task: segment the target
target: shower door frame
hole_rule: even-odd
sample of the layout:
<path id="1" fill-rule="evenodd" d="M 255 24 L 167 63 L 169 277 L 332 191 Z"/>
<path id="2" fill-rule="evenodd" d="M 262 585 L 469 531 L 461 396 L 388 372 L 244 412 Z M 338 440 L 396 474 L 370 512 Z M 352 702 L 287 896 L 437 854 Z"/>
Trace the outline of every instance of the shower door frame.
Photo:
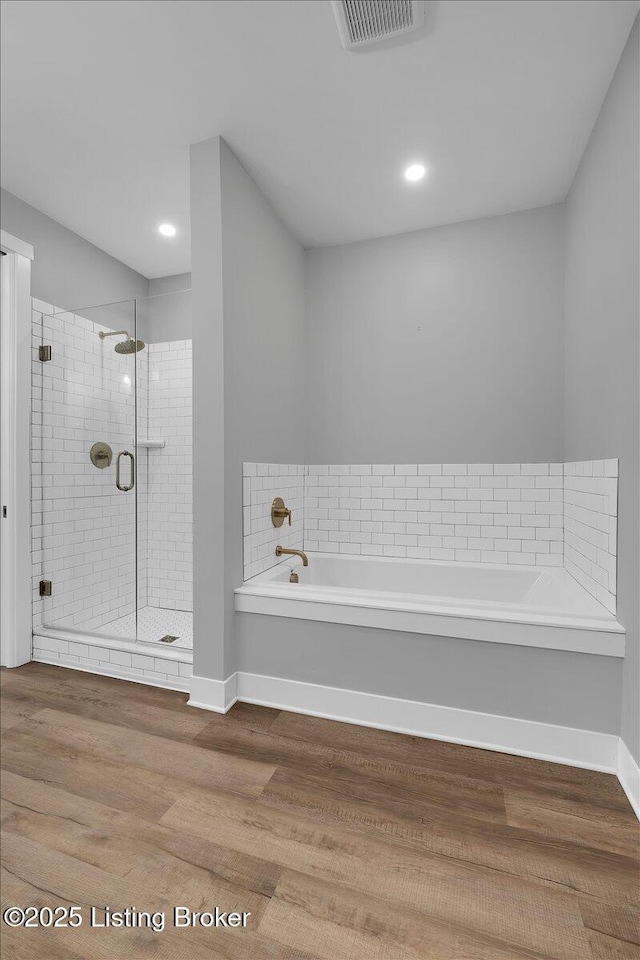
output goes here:
<path id="1" fill-rule="evenodd" d="M 70 541 L 56 544 L 57 536 L 47 529 L 48 513 L 43 511 L 36 581 L 52 581 L 52 590 L 34 597 L 36 618 L 34 636 L 118 649 L 121 643 L 128 648 L 138 643 L 138 447 L 137 443 L 138 381 L 137 353 L 114 357 L 115 367 L 109 362 L 104 370 L 100 357 L 111 358 L 116 344 L 103 338 L 101 331 L 110 334 L 123 324 L 137 339 L 137 300 L 132 299 L 69 310 L 42 303 L 37 337 L 49 339 L 58 365 L 66 371 L 84 359 L 73 354 L 78 340 L 88 342 L 84 348 L 96 353 L 91 383 L 94 390 L 91 401 L 84 404 L 73 392 L 63 412 L 57 412 L 58 424 L 51 418 L 46 391 L 55 389 L 56 383 L 41 384 L 39 435 L 41 444 L 53 441 L 53 452 L 41 461 L 49 474 L 48 483 L 55 482 L 56 462 L 65 464 L 71 455 L 71 482 L 80 484 L 79 492 L 61 485 L 47 494 L 41 477 L 38 491 L 43 508 L 47 502 L 50 510 L 60 509 L 55 500 L 72 499 L 72 510 L 80 510 L 80 515 L 63 518 L 69 524 L 86 521 L 87 511 L 100 517 L 98 528 L 84 528 L 84 535 L 77 541 L 78 530 L 70 528 L 59 537 L 70 535 Z M 92 571 L 97 576 L 96 591 L 105 586 L 104 577 L 120 577 L 123 566 L 131 565 L 130 575 L 122 588 L 127 594 L 133 621 L 121 635 L 109 631 L 111 621 L 127 614 L 124 609 L 103 625 L 83 622 L 90 618 L 96 601 L 93 588 L 82 609 L 60 614 L 78 588 L 86 590 L 88 585 L 82 581 L 84 560 L 82 547 L 97 537 L 98 543 L 105 539 L 107 548 L 116 522 L 124 516 L 126 539 L 122 540 L 123 529 L 114 532 L 121 542 L 114 546 L 104 568 Z M 104 473 L 93 471 L 99 464 L 84 450 L 67 455 L 63 448 L 69 440 L 86 442 L 87 448 L 106 437 L 112 449 L 112 459 Z M 125 465 L 122 485 L 119 481 L 119 462 L 127 453 L 131 460 L 131 479 Z M 100 499 L 100 505 L 83 503 L 96 478 L 99 484 L 93 495 Z M 66 555 L 66 567 L 57 562 L 55 550 L 77 544 Z M 55 572 L 62 570 L 71 571 L 71 578 L 59 589 Z M 92 558 L 89 564 L 100 563 L 100 558 Z"/>
<path id="2" fill-rule="evenodd" d="M 32 659 L 30 503 L 31 327 L 31 262 L 34 258 L 33 246 L 2 230 L 0 237 L 0 247 L 2 251 L 2 318 L 0 328 L 1 350 L 1 486 L 2 494 L 0 580 L 0 661 L 3 666 L 16 667 Z"/>
<path id="3" fill-rule="evenodd" d="M 50 553 L 52 547 L 60 548 L 64 543 L 46 545 L 46 537 L 72 534 L 72 543 L 84 543 L 91 539 L 93 527 L 85 525 L 85 521 L 95 519 L 92 512 L 79 518 L 83 525 L 77 529 L 68 528 L 57 533 L 47 530 L 46 518 L 56 498 L 57 489 L 46 495 L 45 472 L 41 478 L 35 475 L 34 506 L 39 496 L 43 499 L 42 523 L 34 538 L 33 593 L 34 607 L 32 660 L 166 688 L 188 691 L 193 668 L 193 651 L 191 646 L 173 647 L 140 637 L 139 614 L 143 595 L 140 574 L 146 575 L 144 539 L 140 526 L 146 507 L 141 508 L 139 496 L 142 490 L 140 483 L 148 472 L 147 458 L 140 464 L 140 431 L 148 435 L 148 390 L 142 392 L 150 374 L 140 364 L 148 354 L 137 352 L 133 358 L 122 356 L 119 360 L 133 361 L 133 370 L 120 369 L 116 379 L 122 376 L 124 384 L 130 384 L 127 372 L 133 382 L 133 396 L 127 399 L 134 404 L 129 435 L 109 440 L 108 431 L 103 436 L 112 446 L 113 451 L 135 449 L 135 483 L 132 492 L 118 493 L 118 497 L 135 495 L 134 518 L 133 563 L 133 581 L 133 609 L 123 612 L 127 617 L 135 610 L 136 634 L 111 632 L 109 623 L 99 624 L 100 610 L 95 622 L 87 623 L 83 613 L 92 609 L 81 605 L 59 618 L 51 604 L 62 600 L 62 590 L 56 590 L 55 575 L 74 554 L 60 551 L 58 558 Z M 38 372 L 42 370 L 35 359 L 45 338 L 51 341 L 52 352 L 57 358 L 56 367 L 64 367 L 69 338 L 75 343 L 71 329 L 59 331 L 56 321 L 82 327 L 85 321 L 97 324 L 95 341 L 100 328 L 110 330 L 125 326 L 129 332 L 133 321 L 135 339 L 145 334 L 144 317 L 140 310 L 140 302 L 150 298 L 132 298 L 128 300 L 69 310 L 34 300 L 31 322 L 35 379 L 33 383 L 33 425 L 36 444 L 34 464 L 41 462 L 44 466 L 56 465 L 55 457 L 44 452 L 55 448 L 48 445 L 37 450 L 37 440 L 65 440 L 64 434 L 59 432 L 61 424 L 52 422 L 51 416 L 78 419 L 73 428 L 83 432 L 73 436 L 73 463 L 82 464 L 83 471 L 90 459 L 84 446 L 76 445 L 95 442 L 95 430 L 111 429 L 112 420 L 102 423 L 104 410 L 93 423 L 90 408 L 76 414 L 72 405 L 61 411 L 50 410 L 47 414 L 47 422 L 43 419 L 48 408 L 42 391 L 50 388 L 45 382 L 40 383 Z M 107 318 L 102 322 L 98 314 L 119 307 L 134 313 L 125 320 L 121 311 L 114 327 Z M 78 495 L 91 497 L 93 469 L 88 467 L 88 474 L 83 476 Z M 38 580 L 53 573 L 53 592 L 38 595 Z M 80 366 L 76 372 L 84 374 L 82 348 L 74 360 Z M 51 522 L 75 523 L 75 518 L 64 515 Z M 70 478 L 65 478 L 63 482 L 52 485 L 62 492 Z M 59 429 L 56 437 L 46 435 L 51 427 Z M 69 509 L 75 506 L 76 497 L 72 495 Z M 61 374 L 51 368 L 53 380 Z M 51 560 L 62 563 L 62 567 L 50 565 Z M 77 599 L 82 604 L 87 595 L 79 595 Z M 110 375 L 105 378 L 105 389 L 111 381 Z M 67 334 L 58 342 L 57 337 L 61 332 Z M 129 447 L 130 435 L 135 442 L 133 447 Z M 89 582 L 81 586 L 83 590 L 91 587 Z M 87 506 L 90 511 L 100 503 Z M 92 574 L 102 573 L 99 569 L 93 569 Z M 90 421 L 92 425 L 87 434 L 86 427 Z M 81 532 L 83 537 L 74 539 Z M 103 582 L 99 576 L 97 583 Z M 50 471 L 55 474 L 63 471 Z"/>

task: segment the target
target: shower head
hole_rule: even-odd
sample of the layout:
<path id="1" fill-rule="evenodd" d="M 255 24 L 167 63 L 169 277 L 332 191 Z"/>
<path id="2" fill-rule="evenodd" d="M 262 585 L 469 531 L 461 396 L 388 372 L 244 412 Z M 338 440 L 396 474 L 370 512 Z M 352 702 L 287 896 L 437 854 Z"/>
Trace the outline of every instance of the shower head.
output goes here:
<path id="1" fill-rule="evenodd" d="M 140 340 L 135 340 L 130 337 L 128 331 L 124 330 L 110 332 L 99 331 L 99 336 L 102 341 L 105 337 L 123 335 L 128 339 L 115 345 L 115 352 L 122 354 L 131 354 L 140 351 L 145 348 L 146 344 Z"/>
<path id="2" fill-rule="evenodd" d="M 117 343 L 115 347 L 115 352 L 121 354 L 131 354 L 143 350 L 145 347 L 145 343 L 140 340 L 135 340 L 130 338 L 122 342 Z"/>

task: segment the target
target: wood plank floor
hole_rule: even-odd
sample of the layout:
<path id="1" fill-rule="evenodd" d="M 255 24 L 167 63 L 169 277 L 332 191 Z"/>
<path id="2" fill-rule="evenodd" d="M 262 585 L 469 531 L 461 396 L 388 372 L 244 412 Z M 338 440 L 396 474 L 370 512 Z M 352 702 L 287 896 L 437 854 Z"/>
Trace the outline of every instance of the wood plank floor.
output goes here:
<path id="1" fill-rule="evenodd" d="M 639 824 L 614 776 L 241 704 L 222 716 L 186 707 L 186 695 L 32 662 L 2 675 L 2 907 L 81 905 L 85 922 L 77 929 L 11 929 L 2 923 L 1 960 L 111 960 L 117 958 L 324 960 L 475 960 L 640 958 Z M 246 929 L 128 929 L 90 929 L 89 907 L 171 912 L 176 903 L 198 911 L 250 911 Z"/>

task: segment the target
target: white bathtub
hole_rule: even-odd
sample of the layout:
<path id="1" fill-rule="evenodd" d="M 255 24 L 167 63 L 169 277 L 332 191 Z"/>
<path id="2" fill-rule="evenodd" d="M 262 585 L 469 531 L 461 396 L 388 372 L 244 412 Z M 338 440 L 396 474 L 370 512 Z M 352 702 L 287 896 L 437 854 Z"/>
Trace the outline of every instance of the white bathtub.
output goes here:
<path id="1" fill-rule="evenodd" d="M 625 628 L 562 568 L 457 563 L 308 553 L 309 565 L 306 569 L 298 558 L 290 558 L 248 581 L 235 591 L 235 609 L 240 612 L 313 620 L 400 631 L 624 657 Z M 288 581 L 292 570 L 299 575 L 299 584 Z"/>

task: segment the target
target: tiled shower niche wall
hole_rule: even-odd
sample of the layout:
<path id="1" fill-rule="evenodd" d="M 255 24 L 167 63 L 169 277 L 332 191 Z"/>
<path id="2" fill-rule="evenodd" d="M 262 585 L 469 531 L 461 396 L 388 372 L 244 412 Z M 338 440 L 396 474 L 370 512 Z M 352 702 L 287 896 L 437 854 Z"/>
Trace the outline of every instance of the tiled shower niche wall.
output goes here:
<path id="1" fill-rule="evenodd" d="M 136 611 L 136 582 L 135 499 L 115 488 L 115 465 L 100 471 L 89 461 L 89 449 L 96 440 L 107 440 L 115 451 L 132 449 L 134 430 L 134 355 L 115 354 L 113 340 L 100 341 L 98 331 L 110 329 L 84 317 L 62 312 L 37 301 L 33 303 L 32 430 L 32 534 L 34 629 L 45 623 L 74 629 L 109 633 L 106 625 Z M 151 606 L 183 610 L 192 610 L 191 341 L 150 344 L 138 355 L 137 394 L 138 438 L 163 438 L 163 449 L 137 448 L 137 528 L 138 608 Z M 53 580 L 52 598 L 40 599 L 37 588 L 42 578 Z M 52 360 L 44 363 L 37 358 L 41 341 L 52 344 Z"/>

